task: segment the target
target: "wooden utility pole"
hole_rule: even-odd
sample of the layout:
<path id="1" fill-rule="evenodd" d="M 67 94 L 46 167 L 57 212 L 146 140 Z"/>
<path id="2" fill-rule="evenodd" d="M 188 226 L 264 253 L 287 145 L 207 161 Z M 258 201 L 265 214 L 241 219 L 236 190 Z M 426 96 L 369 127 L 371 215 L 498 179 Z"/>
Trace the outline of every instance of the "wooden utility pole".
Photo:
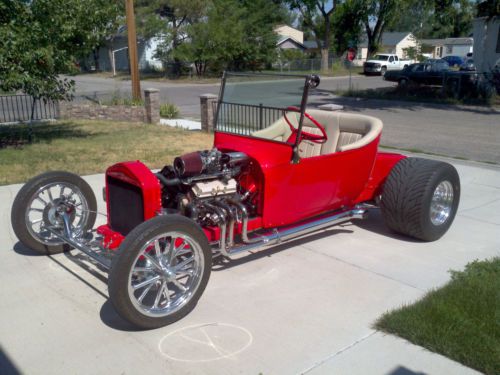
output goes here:
<path id="1" fill-rule="evenodd" d="M 136 29 L 134 10 L 133 0 L 126 0 L 126 13 L 128 36 L 128 46 L 130 70 L 131 74 L 132 88 L 132 95 L 134 99 L 141 99 L 141 94 L 139 73 L 138 64 L 137 46 Z"/>

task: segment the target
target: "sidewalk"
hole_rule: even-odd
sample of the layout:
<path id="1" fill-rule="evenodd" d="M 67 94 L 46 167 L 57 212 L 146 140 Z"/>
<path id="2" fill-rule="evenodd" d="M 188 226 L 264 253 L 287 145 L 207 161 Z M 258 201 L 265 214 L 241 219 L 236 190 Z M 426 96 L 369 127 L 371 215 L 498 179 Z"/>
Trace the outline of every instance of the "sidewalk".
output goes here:
<path id="1" fill-rule="evenodd" d="M 473 370 L 393 336 L 385 335 L 372 329 L 372 324 L 383 312 L 418 299 L 429 289 L 441 286 L 449 280 L 449 269 L 461 269 L 471 260 L 488 258 L 500 255 L 500 168 L 449 160 L 458 168 L 462 184 L 462 194 L 459 212 L 449 232 L 439 241 L 432 243 L 415 242 L 389 233 L 375 209 L 366 221 L 342 225 L 283 246 L 244 256 L 223 267 L 214 267 L 207 289 L 192 313 L 173 325 L 151 331 L 132 331 L 116 314 L 108 301 L 105 275 L 82 265 L 81 256 L 75 252 L 48 257 L 37 255 L 17 242 L 10 225 L 10 210 L 13 199 L 21 185 L 0 186 L 0 270 L 2 286 L 0 293 L 0 368 L 30 374 L 253 374 L 440 374 L 476 374 Z M 100 201 L 103 175 L 86 176 Z M 99 211 L 105 212 L 104 203 L 99 201 Z"/>

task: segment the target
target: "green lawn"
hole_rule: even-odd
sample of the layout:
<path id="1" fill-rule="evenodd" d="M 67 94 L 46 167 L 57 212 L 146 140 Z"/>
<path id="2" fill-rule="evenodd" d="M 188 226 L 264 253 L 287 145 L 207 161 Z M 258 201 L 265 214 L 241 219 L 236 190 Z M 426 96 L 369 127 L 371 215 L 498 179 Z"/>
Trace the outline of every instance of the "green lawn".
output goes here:
<path id="1" fill-rule="evenodd" d="M 213 141 L 213 135 L 201 132 L 186 131 L 165 126 L 137 123 L 128 123 L 104 121 L 57 121 L 59 122 L 38 124 L 34 126 L 34 137 L 32 145 L 27 143 L 27 125 L 0 126 L 0 185 L 22 182 L 40 173 L 50 170 L 66 170 L 81 175 L 104 172 L 107 167 L 117 162 L 129 160 L 141 160 L 151 168 L 159 168 L 173 161 L 174 157 L 189 151 L 211 148 Z"/>
<path id="2" fill-rule="evenodd" d="M 467 366 L 488 374 L 500 374 L 500 257 L 487 261 L 476 261 L 469 264 L 463 272 L 452 272 L 452 280 L 442 288 L 430 292 L 421 300 L 412 305 L 408 305 L 383 315 L 375 324 L 376 328 L 385 332 L 395 334 L 432 351 L 442 354 Z"/>

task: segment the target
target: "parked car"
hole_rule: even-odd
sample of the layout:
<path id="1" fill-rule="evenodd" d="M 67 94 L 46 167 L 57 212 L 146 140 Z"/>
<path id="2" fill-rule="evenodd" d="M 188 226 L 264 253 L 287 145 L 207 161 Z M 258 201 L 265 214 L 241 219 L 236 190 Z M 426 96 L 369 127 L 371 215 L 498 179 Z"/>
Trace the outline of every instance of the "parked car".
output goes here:
<path id="1" fill-rule="evenodd" d="M 474 60 L 471 58 L 467 59 L 460 65 L 459 71 L 476 71 L 476 68 L 474 64 Z"/>
<path id="2" fill-rule="evenodd" d="M 444 56 L 446 57 L 442 57 L 442 59 L 447 61 L 450 67 L 459 67 L 464 61 L 464 59 L 458 56 Z"/>
<path id="3" fill-rule="evenodd" d="M 108 290 L 112 305 L 120 316 L 135 326 L 146 329 L 161 327 L 181 319 L 195 307 L 209 280 L 213 259 L 219 257 L 231 258 L 239 253 L 260 250 L 344 222 L 364 219 L 370 209 L 380 209 L 387 225 L 391 230 L 422 241 L 434 241 L 444 235 L 454 220 L 460 197 L 460 181 L 456 169 L 448 163 L 378 151 L 383 124 L 379 119 L 355 113 L 333 112 L 307 108 L 308 93 L 320 84 L 317 76 L 285 76 L 246 74 L 224 73 L 217 108 L 213 149 L 182 154 L 159 172 L 154 172 L 138 160 L 118 163 L 106 169 L 104 195 L 107 207 L 107 223 L 94 229 L 97 208 L 96 197 L 87 182 L 73 173 L 56 171 L 48 172 L 29 180 L 20 190 L 13 203 L 11 218 L 15 234 L 24 245 L 42 254 L 53 254 L 74 248 L 89 256 L 95 264 L 109 271 Z M 228 287 L 239 288 L 236 279 Z"/>
<path id="4" fill-rule="evenodd" d="M 366 61 L 363 65 L 363 70 L 364 74 L 379 74 L 383 76 L 388 71 L 395 70 L 399 70 L 411 64 L 413 61 L 400 59 L 397 55 L 393 54 L 377 54 Z"/>
<path id="5" fill-rule="evenodd" d="M 426 85 L 442 85 L 444 75 L 449 69 L 448 63 L 443 60 L 428 60 L 427 62 L 412 64 L 404 69 L 399 71 L 388 72 L 383 76 L 384 80 L 396 82 L 402 87 L 406 87 L 410 83 Z"/>
<path id="6" fill-rule="evenodd" d="M 440 58 L 441 59 L 429 58 L 422 62 L 425 62 L 423 63 L 434 64 L 445 65 L 449 67 L 449 63 L 445 60 Z"/>

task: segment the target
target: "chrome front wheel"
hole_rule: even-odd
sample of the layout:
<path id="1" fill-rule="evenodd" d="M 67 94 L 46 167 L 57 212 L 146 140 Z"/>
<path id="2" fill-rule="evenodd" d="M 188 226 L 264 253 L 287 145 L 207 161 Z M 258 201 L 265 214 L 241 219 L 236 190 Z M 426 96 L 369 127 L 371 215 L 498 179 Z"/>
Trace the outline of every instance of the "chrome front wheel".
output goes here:
<path id="1" fill-rule="evenodd" d="M 128 234 L 114 258 L 109 280 L 110 299 L 119 315 L 134 325 L 145 329 L 160 327 L 180 319 L 193 309 L 204 290 L 209 278 L 211 266 L 211 251 L 205 235 L 198 225 L 185 217 L 176 215 L 156 217 L 141 224 Z"/>
<path id="2" fill-rule="evenodd" d="M 28 247 L 38 252 L 46 254 L 54 254 L 63 251 L 67 246 L 47 228 L 60 229 L 63 233 L 63 224 L 62 215 L 66 213 L 69 218 L 71 228 L 73 233 L 80 235 L 93 227 L 96 217 L 97 204 L 92 189 L 81 177 L 67 172 L 47 172 L 28 181 L 19 192 L 14 201 L 11 213 L 11 220 L 14 231 L 21 242 Z"/>

